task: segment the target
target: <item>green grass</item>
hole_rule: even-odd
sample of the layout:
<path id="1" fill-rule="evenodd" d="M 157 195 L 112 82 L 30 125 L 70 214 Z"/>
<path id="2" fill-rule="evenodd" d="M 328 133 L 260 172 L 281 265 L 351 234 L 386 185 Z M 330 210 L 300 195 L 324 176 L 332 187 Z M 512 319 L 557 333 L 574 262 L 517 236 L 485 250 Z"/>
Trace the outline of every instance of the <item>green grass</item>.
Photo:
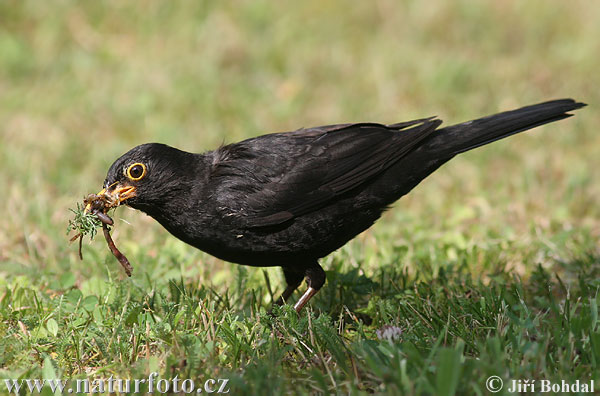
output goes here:
<path id="1" fill-rule="evenodd" d="M 154 370 L 163 378 L 229 378 L 231 394 L 489 394 L 484 383 L 492 374 L 508 380 L 595 381 L 600 390 L 600 328 L 598 317 L 600 278 L 600 185 L 599 95 L 600 7 L 588 2 L 506 1 L 497 3 L 388 1 L 346 3 L 309 1 L 287 4 L 262 1 L 177 3 L 167 2 L 59 2 L 9 1 L 0 3 L 0 351 L 0 378 L 146 378 Z M 271 298 L 283 290 L 283 278 L 277 269 L 247 268 L 219 261 L 176 240 L 146 215 L 126 209 L 116 210 L 113 238 L 135 267 L 129 280 L 100 237 L 83 245 L 83 262 L 65 234 L 72 208 L 87 194 L 98 191 L 113 159 L 138 143 L 158 141 L 191 151 L 201 151 L 258 134 L 340 122 L 365 121 L 394 122 L 437 114 L 449 124 L 544 100 L 569 96 L 591 104 L 575 117 L 502 141 L 452 160 L 402 200 L 372 228 L 322 261 L 328 282 L 300 317 L 287 306 L 268 317 Z"/>

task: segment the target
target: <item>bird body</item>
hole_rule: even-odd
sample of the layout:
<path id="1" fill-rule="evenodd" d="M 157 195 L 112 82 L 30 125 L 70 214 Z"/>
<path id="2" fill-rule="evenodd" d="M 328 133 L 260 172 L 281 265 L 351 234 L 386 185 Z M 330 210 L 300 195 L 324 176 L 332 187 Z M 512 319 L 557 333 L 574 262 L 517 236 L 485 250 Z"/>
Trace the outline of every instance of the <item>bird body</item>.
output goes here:
<path id="1" fill-rule="evenodd" d="M 567 112 L 585 106 L 568 98 L 526 107 L 439 129 L 441 121 L 433 117 L 390 125 L 368 123 L 332 125 L 256 137 L 200 154 L 192 154 L 158 143 L 143 144 L 134 148 L 115 161 L 109 170 L 104 186 L 108 194 L 117 194 L 125 188 L 134 189 L 123 202 L 142 211 L 154 218 L 176 237 L 197 248 L 224 260 L 249 266 L 282 266 L 288 285 L 282 299 L 287 299 L 306 276 L 309 289 L 295 307 L 299 310 L 325 282 L 325 274 L 317 262 L 372 225 L 388 207 L 443 164 L 458 154 L 516 133 L 570 116 Z"/>

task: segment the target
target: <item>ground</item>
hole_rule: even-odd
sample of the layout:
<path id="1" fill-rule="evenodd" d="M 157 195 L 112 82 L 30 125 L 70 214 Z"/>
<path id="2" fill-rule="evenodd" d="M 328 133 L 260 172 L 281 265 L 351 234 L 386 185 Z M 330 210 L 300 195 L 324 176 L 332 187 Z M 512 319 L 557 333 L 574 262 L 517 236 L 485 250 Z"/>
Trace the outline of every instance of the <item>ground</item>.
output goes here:
<path id="1" fill-rule="evenodd" d="M 598 317 L 600 211 L 599 100 L 600 6 L 585 1 L 421 2 L 324 2 L 312 0 L 288 4 L 263 1 L 217 2 L 38 2 L 17 0 L 0 3 L 0 186 L 0 378 L 146 378 L 154 371 L 161 378 L 193 378 L 199 385 L 212 378 L 227 378 L 231 394 L 488 394 L 486 380 L 499 375 L 505 385 L 499 394 L 507 394 L 510 381 L 595 382 L 600 390 L 600 328 Z M 299 317 L 288 307 L 267 316 L 272 297 L 283 290 L 283 278 L 277 269 L 246 268 L 217 260 L 178 241 L 146 215 L 121 207 L 115 214 L 114 240 L 134 265 L 134 276 L 128 280 L 100 237 L 83 246 L 83 262 L 65 233 L 71 209 L 87 194 L 98 191 L 112 161 L 137 143 L 156 141 L 197 152 L 259 134 L 341 122 L 368 121 L 391 123 L 435 114 L 449 124 L 545 100 L 569 96 L 591 104 L 573 117 L 456 157 L 400 201 L 374 227 L 322 261 L 328 283 Z"/>

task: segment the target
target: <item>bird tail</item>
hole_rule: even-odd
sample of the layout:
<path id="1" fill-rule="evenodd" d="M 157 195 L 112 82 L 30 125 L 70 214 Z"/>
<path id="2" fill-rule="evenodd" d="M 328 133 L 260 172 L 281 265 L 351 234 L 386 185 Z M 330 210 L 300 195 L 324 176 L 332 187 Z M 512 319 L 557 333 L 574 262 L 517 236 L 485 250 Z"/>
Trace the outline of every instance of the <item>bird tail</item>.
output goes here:
<path id="1" fill-rule="evenodd" d="M 390 204 L 409 192 L 424 179 L 445 163 L 458 154 L 532 128 L 572 116 L 568 112 L 586 106 L 571 99 L 561 99 L 529 106 L 438 129 L 436 132 L 430 134 L 419 147 L 403 158 L 388 171 L 384 175 L 374 187 L 373 194 L 381 196 L 384 202 Z"/>
<path id="2" fill-rule="evenodd" d="M 548 123 L 571 117 L 567 112 L 586 106 L 586 104 L 569 99 L 559 99 L 524 107 L 514 110 L 500 113 L 463 123 L 441 128 L 427 140 L 424 146 L 431 146 L 423 149 L 431 150 L 441 157 L 450 157 L 493 142 L 523 131 Z"/>

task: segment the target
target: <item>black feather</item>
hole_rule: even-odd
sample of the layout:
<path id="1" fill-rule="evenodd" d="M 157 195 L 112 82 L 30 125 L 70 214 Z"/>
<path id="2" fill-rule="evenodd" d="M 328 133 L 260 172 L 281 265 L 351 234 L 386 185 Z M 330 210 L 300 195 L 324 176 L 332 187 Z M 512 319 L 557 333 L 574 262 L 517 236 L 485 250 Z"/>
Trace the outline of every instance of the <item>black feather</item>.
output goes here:
<path id="1" fill-rule="evenodd" d="M 202 154 L 192 154 L 159 144 L 147 144 L 136 147 L 114 162 L 108 173 L 105 186 L 128 184 L 136 188 L 136 196 L 127 200 L 127 204 L 144 211 L 157 220 L 171 233 L 185 242 L 222 259 L 246 265 L 261 266 L 282 266 L 292 292 L 305 274 L 312 287 L 318 289 L 326 279 L 316 260 L 330 253 L 373 224 L 389 206 L 455 155 L 529 129 L 572 116 L 568 113 L 585 105 L 567 98 L 538 104 L 439 129 L 441 121 L 432 117 L 389 125 L 369 123 L 332 125 L 256 137 Z M 123 170 L 137 161 L 146 165 L 147 175 L 139 180 L 127 180 Z"/>

